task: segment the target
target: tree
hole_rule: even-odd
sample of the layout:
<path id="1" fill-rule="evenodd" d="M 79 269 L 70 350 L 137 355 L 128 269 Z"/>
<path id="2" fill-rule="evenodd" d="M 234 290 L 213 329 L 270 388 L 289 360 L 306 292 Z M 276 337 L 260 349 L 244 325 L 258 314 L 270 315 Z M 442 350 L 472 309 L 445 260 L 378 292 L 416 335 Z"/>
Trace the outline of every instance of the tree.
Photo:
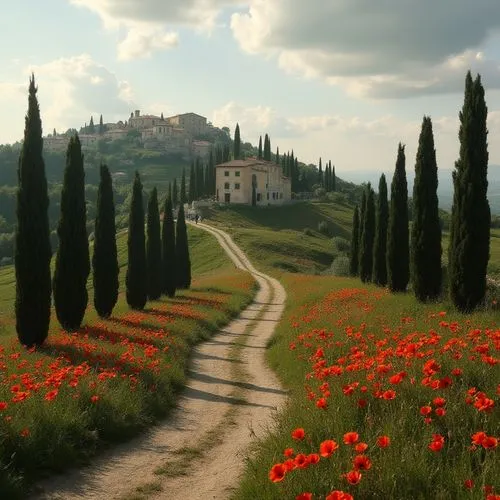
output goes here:
<path id="1" fill-rule="evenodd" d="M 191 265 L 190 260 L 186 225 L 183 205 L 180 205 L 176 227 L 176 236 L 175 240 L 176 248 L 175 256 L 177 276 L 176 283 L 176 288 L 181 289 L 189 289 L 191 282 Z"/>
<path id="2" fill-rule="evenodd" d="M 233 158 L 236 160 L 240 159 L 241 155 L 241 145 L 240 130 L 238 122 L 235 129 L 234 141 L 233 154 Z"/>
<path id="3" fill-rule="evenodd" d="M 432 124 L 430 117 L 424 116 L 420 135 L 415 168 L 415 178 L 413 190 L 413 210 L 411 240 L 411 258 L 412 280 L 414 292 L 417 299 L 423 302 L 437 299 L 441 291 L 441 228 L 439 216 L 437 191 L 438 183 L 438 173 L 434 143 Z"/>
<path id="4" fill-rule="evenodd" d="M 174 223 L 172 202 L 170 198 L 167 197 L 165 201 L 164 210 L 162 229 L 162 293 L 167 295 L 169 297 L 174 297 L 176 288 L 176 262 L 175 255 L 176 251 L 175 240 L 175 227 Z"/>
<path id="5" fill-rule="evenodd" d="M 350 267 L 350 276 L 357 276 L 359 267 L 359 229 L 360 224 L 359 221 L 359 214 L 358 205 L 356 205 L 354 211 L 353 215 L 353 219 L 351 241 Z"/>
<path id="6" fill-rule="evenodd" d="M 369 182 L 366 188 L 366 208 L 364 214 L 363 231 L 362 229 L 359 262 L 359 272 L 362 283 L 371 281 L 373 266 L 373 251 L 375 231 L 375 209 L 374 192 Z"/>
<path id="7" fill-rule="evenodd" d="M 162 288 L 162 272 L 161 268 L 162 262 L 162 250 L 161 233 L 159 212 L 157 190 L 155 186 L 151 192 L 148 201 L 147 224 L 147 235 L 146 254 L 147 266 L 148 288 L 148 299 L 152 300 L 156 300 L 161 296 Z"/>
<path id="8" fill-rule="evenodd" d="M 42 127 L 34 75 L 32 75 L 29 84 L 28 110 L 25 119 L 24 140 L 21 147 L 17 173 L 18 177 L 17 204 L 16 210 L 17 220 L 15 236 L 15 265 L 16 293 L 15 302 L 16 330 L 20 343 L 29 348 L 43 343 L 47 337 L 50 322 L 51 294 L 51 278 L 50 269 L 51 251 L 48 212 L 49 202 L 43 155 Z"/>
<path id="9" fill-rule="evenodd" d="M 74 135 L 70 139 L 67 150 L 65 170 L 61 195 L 60 218 L 57 230 L 59 243 L 56 258 L 53 282 L 54 303 L 57 318 L 62 327 L 68 331 L 75 331 L 80 327 L 84 316 L 88 301 L 87 281 L 90 270 L 90 263 L 86 222 L 85 180 L 84 163 L 80 141 L 78 135 Z"/>
<path id="10" fill-rule="evenodd" d="M 99 133 L 100 135 L 104 134 L 105 130 L 104 124 L 103 121 L 103 117 L 101 113 L 100 117 L 99 126 Z"/>
<path id="11" fill-rule="evenodd" d="M 259 137 L 258 154 L 258 159 L 262 159 L 263 157 L 262 137 L 262 136 Z"/>
<path id="12" fill-rule="evenodd" d="M 405 292 L 409 281 L 409 239 L 408 216 L 408 195 L 406 174 L 405 167 L 405 153 L 403 144 L 399 143 L 395 170 L 391 185 L 391 196 L 389 216 L 387 250 L 387 268 L 388 282 L 390 290 L 394 292 Z"/>
<path id="13" fill-rule="evenodd" d="M 172 189 L 172 198 L 171 200 L 173 208 L 174 208 L 177 206 L 178 202 L 178 193 L 177 180 L 178 179 L 174 178 Z"/>
<path id="14" fill-rule="evenodd" d="M 136 170 L 133 186 L 129 217 L 127 245 L 128 249 L 128 264 L 126 276 L 126 297 L 128 305 L 133 309 L 142 310 L 147 302 L 147 266 L 145 244 L 144 215 L 144 211 L 141 180 L 138 172 Z"/>
<path id="15" fill-rule="evenodd" d="M 119 281 L 119 269 L 117 257 L 117 252 L 115 218 L 115 209 L 113 197 L 112 179 L 108 167 L 101 163 L 100 170 L 100 181 L 97 198 L 97 212 L 94 235 L 94 251 L 92 259 L 94 294 L 94 307 L 101 318 L 109 318 L 118 299 Z"/>
<path id="16" fill-rule="evenodd" d="M 336 192 L 336 179 L 335 166 L 331 166 L 331 190 L 332 192 Z"/>
<path id="17" fill-rule="evenodd" d="M 271 146 L 270 139 L 267 133 L 265 135 L 264 145 L 263 158 L 263 159 L 267 161 L 271 161 Z"/>
<path id="18" fill-rule="evenodd" d="M 373 264 L 372 281 L 379 286 L 385 286 L 387 283 L 387 266 L 386 261 L 388 220 L 389 216 L 388 195 L 385 174 L 381 174 L 379 183 L 376 210 L 376 221 L 375 236 L 373 256 Z"/>
<path id="19" fill-rule="evenodd" d="M 320 156 L 319 160 L 318 175 L 317 183 L 318 183 L 320 187 L 324 187 L 324 183 L 322 165 L 322 160 Z"/>
<path id="20" fill-rule="evenodd" d="M 358 262 L 360 257 L 361 242 L 363 230 L 363 228 L 365 220 L 366 204 L 367 200 L 366 195 L 366 187 L 364 188 L 362 192 L 361 202 L 359 216 L 359 220 L 358 243 Z"/>
<path id="21" fill-rule="evenodd" d="M 187 200 L 186 195 L 186 188 L 185 173 L 185 169 L 183 168 L 181 180 L 180 195 L 180 204 L 183 205 L 185 204 Z"/>
<path id="22" fill-rule="evenodd" d="M 489 157 L 487 139 L 487 109 L 484 90 L 479 74 L 473 82 L 470 70 L 466 77 L 464 103 L 460 116 L 460 153 L 453 172 L 454 194 L 450 232 L 449 261 L 450 295 L 453 303 L 461 311 L 470 312 L 483 302 L 486 291 L 486 273 L 489 256 L 491 214 L 487 196 L 487 170 Z"/>
<path id="23" fill-rule="evenodd" d="M 280 160 L 279 147 L 277 147 L 276 152 L 276 156 L 275 160 L 277 165 L 281 164 L 280 163 Z"/>
<path id="24" fill-rule="evenodd" d="M 95 127 L 93 119 L 93 116 L 91 116 L 90 121 L 88 128 L 88 133 L 90 134 L 94 134 L 95 132 Z"/>
<path id="25" fill-rule="evenodd" d="M 188 196 L 188 203 L 191 204 L 196 198 L 196 187 L 195 172 L 195 168 L 194 161 L 191 162 L 189 181 Z"/>

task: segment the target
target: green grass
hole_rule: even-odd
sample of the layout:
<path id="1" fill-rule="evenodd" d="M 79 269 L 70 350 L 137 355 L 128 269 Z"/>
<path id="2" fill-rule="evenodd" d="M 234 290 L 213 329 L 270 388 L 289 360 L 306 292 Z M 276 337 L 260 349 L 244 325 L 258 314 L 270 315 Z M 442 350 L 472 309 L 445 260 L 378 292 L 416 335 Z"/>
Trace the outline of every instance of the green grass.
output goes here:
<path id="1" fill-rule="evenodd" d="M 280 276 L 288 294 L 286 310 L 267 351 L 268 361 L 290 393 L 290 404 L 278 418 L 268 435 L 254 446 L 254 454 L 245 469 L 242 482 L 232 497 L 236 500 L 293 498 L 304 492 L 314 493 L 313 498 L 324 499 L 329 492 L 336 489 L 348 492 L 356 499 L 398 498 L 398 500 L 484 498 L 483 485 L 491 485 L 500 490 L 500 449 L 470 451 L 471 435 L 479 430 L 497 438 L 500 425 L 498 398 L 499 364 L 488 364 L 475 347 L 499 359 L 495 347 L 495 328 L 498 336 L 498 312 L 491 310 L 466 316 L 455 312 L 446 304 L 420 304 L 409 294 L 392 295 L 373 286 L 362 286 L 357 279 L 288 274 Z M 299 453 L 319 453 L 320 442 L 333 438 L 340 446 L 331 458 L 321 458 L 318 464 L 290 471 L 281 482 L 273 483 L 268 476 L 272 465 L 285 462 L 284 449 L 293 448 L 293 458 Z M 372 469 L 362 472 L 362 481 L 352 487 L 341 475 L 352 469 L 354 450 L 343 443 L 343 435 L 351 431 L 358 432 L 361 440 L 369 445 L 366 454 L 372 462 Z M 422 384 L 424 362 L 435 358 L 441 367 L 432 378 L 438 380 L 450 375 L 452 386 L 435 390 Z M 482 412 L 465 402 L 467 390 L 474 386 L 496 402 L 492 412 Z M 442 417 L 432 414 L 432 422 L 426 425 L 418 410 L 438 396 L 446 398 L 446 415 Z M 428 449 L 433 433 L 443 435 L 446 441 L 443 450 L 435 453 Z M 396 399 L 387 400 L 375 396 L 376 382 L 380 382 L 380 391 L 396 390 Z M 305 441 L 293 441 L 291 430 L 303 427 L 307 435 Z M 388 448 L 380 449 L 376 444 L 377 436 L 388 435 L 392 442 Z M 343 368 L 341 375 L 325 375 L 321 367 L 339 366 Z M 408 374 L 399 385 L 392 384 L 388 378 L 404 370 Z M 417 356 L 410 349 L 406 358 L 396 354 L 396 349 L 403 349 L 413 342 Z M 465 491 L 463 484 L 466 479 L 474 479 L 475 485 L 472 491 Z M 324 395 L 328 407 L 322 410 L 314 404 Z M 342 390 L 354 383 L 354 393 L 347 397 Z M 453 368 L 461 368 L 462 375 L 452 375 Z M 366 400 L 366 407 L 357 406 L 360 399 Z M 473 335 L 466 336 L 474 328 L 480 329 Z M 377 370 L 383 364 L 389 372 Z M 449 311 L 444 317 L 436 313 Z"/>
<path id="2" fill-rule="evenodd" d="M 118 237 L 120 272 L 120 297 L 112 318 L 99 321 L 92 306 L 91 280 L 89 306 L 81 331 L 71 335 L 61 331 L 53 314 L 49 336 L 45 346 L 37 351 L 28 353 L 18 346 L 14 328 L 13 305 L 13 269 L 4 267 L 0 287 L 1 332 L 0 343 L 0 403 L 7 403 L 7 407 L 0 410 L 0 495 L 7 498 L 25 497 L 27 487 L 35 479 L 86 461 L 109 444 L 127 439 L 166 415 L 175 402 L 176 394 L 183 385 L 191 347 L 202 339 L 206 339 L 235 316 L 250 302 L 254 292 L 255 283 L 249 274 L 236 270 L 214 237 L 197 228 L 188 227 L 193 275 L 192 289 L 179 291 L 174 298 L 150 302 L 143 312 L 130 311 L 125 303 L 124 284 L 126 265 L 126 234 Z"/>

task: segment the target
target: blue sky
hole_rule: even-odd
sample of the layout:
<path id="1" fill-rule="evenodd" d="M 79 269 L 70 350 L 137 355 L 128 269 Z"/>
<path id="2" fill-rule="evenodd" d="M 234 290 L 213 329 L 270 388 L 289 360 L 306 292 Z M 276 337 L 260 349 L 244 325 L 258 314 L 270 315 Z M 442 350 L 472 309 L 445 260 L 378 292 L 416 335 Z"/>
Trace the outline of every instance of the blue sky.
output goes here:
<path id="1" fill-rule="evenodd" d="M 45 134 L 83 125 L 93 115 L 95 121 L 102 112 L 106 122 L 127 118 L 133 110 L 167 115 L 191 111 L 202 114 L 216 125 L 233 127 L 239 121 L 243 139 L 256 143 L 260 134 L 270 133 L 273 149 L 294 150 L 302 161 L 316 163 L 319 156 L 334 163 L 338 173 L 360 170 L 393 171 L 398 141 L 406 143 L 407 165 L 413 165 L 422 115 L 429 114 L 433 119 L 438 160 L 442 168 L 451 168 L 458 153 L 458 113 L 462 104 L 464 76 L 469 68 L 482 75 L 489 110 L 490 164 L 500 164 L 500 2 L 496 0 L 384 0 L 324 0 L 312 9 L 303 0 L 168 0 L 26 0 L 5 4 L 1 17 L 8 21 L 0 33 L 0 106 L 0 144 L 22 138 L 29 72 L 35 71 Z"/>

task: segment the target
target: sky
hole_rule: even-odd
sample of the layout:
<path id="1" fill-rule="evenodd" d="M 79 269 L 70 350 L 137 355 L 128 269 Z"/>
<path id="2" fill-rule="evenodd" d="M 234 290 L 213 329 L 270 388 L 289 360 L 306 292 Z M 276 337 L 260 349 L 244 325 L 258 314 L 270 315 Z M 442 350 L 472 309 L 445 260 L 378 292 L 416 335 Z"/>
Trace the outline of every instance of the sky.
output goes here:
<path id="1" fill-rule="evenodd" d="M 500 165 L 500 0 L 311 0 L 57 0 L 25 0 L 2 5 L 2 29 L 0 35 L 0 145 L 22 139 L 29 76 L 33 71 L 37 82 L 44 134 L 78 127 L 102 114 L 106 123 L 127 119 L 133 110 L 165 116 L 188 112 L 200 113 L 216 126 L 228 126 L 233 134 L 237 121 L 240 125 L 242 140 L 258 144 L 259 135 L 270 134 L 273 151 L 278 146 L 281 152 L 293 149 L 299 160 L 309 163 L 331 160 L 339 177 L 348 178 L 348 172 L 367 170 L 391 172 L 394 168 L 399 140 L 406 145 L 407 168 L 414 164 L 422 117 L 428 114 L 433 120 L 438 166 L 452 169 L 459 152 L 458 131 L 466 71 L 481 74 L 489 112 L 488 118 L 490 165 Z"/>

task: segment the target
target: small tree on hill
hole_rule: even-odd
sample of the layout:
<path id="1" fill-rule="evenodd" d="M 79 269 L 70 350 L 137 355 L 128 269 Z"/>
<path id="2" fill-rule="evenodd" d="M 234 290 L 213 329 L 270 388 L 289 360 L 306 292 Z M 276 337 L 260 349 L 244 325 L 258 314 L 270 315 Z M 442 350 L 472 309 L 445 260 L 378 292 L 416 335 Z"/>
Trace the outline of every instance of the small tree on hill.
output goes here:
<path id="1" fill-rule="evenodd" d="M 53 283 L 54 301 L 57 318 L 63 328 L 69 331 L 75 331 L 80 327 L 84 316 L 88 301 L 87 281 L 90 270 L 90 263 L 86 222 L 85 179 L 84 164 L 80 141 L 78 135 L 71 137 L 68 145 L 61 198 L 60 220 L 57 231 L 59 244 L 57 251 Z"/>
<path id="2" fill-rule="evenodd" d="M 375 232 L 375 209 L 374 192 L 369 182 L 366 188 L 366 208 L 364 214 L 363 230 L 362 232 L 361 239 L 359 265 L 359 273 L 362 282 L 366 282 L 371 281 L 373 265 L 373 247 Z"/>
<path id="3" fill-rule="evenodd" d="M 135 172 L 129 218 L 127 245 L 128 249 L 128 264 L 126 276 L 126 297 L 128 305 L 133 309 L 142 310 L 147 302 L 147 268 L 145 244 L 144 213 L 142 190 L 142 185 L 138 172 Z"/>
<path id="4" fill-rule="evenodd" d="M 188 243 L 186 223 L 185 222 L 184 208 L 181 204 L 177 218 L 175 243 L 176 245 L 176 263 L 177 277 L 176 284 L 178 289 L 189 289 L 191 282 L 191 266 Z"/>
<path id="5" fill-rule="evenodd" d="M 388 284 L 391 291 L 396 292 L 402 292 L 406 291 L 409 280 L 409 238 L 408 215 L 408 196 L 405 166 L 405 157 L 404 146 L 400 143 L 398 147 L 398 152 L 395 170 L 391 186 L 391 194 L 388 229 L 387 256 L 387 264 Z"/>
<path id="6" fill-rule="evenodd" d="M 162 230 L 162 293 L 167 295 L 169 297 L 174 297 L 176 288 L 176 270 L 177 272 L 176 260 L 175 227 L 172 209 L 172 203 L 168 196 L 165 201 Z"/>
<path id="7" fill-rule="evenodd" d="M 151 300 L 156 300 L 161 296 L 162 288 L 162 271 L 161 267 L 162 261 L 162 248 L 159 209 L 158 205 L 157 190 L 155 186 L 150 194 L 148 202 L 147 223 L 147 243 L 146 250 L 147 266 L 148 288 L 148 298 Z"/>
<path id="8" fill-rule="evenodd" d="M 262 136 L 259 137 L 258 154 L 258 159 L 262 159 L 263 157 L 263 151 L 262 140 Z"/>
<path id="9" fill-rule="evenodd" d="M 104 124 L 103 121 L 103 117 L 101 113 L 100 117 L 99 126 L 99 133 L 100 135 L 104 134 L 105 130 Z"/>
<path id="10" fill-rule="evenodd" d="M 387 256 L 387 234 L 389 213 L 387 185 L 385 175 L 382 173 L 379 183 L 376 211 L 376 225 L 374 247 L 372 281 L 379 286 L 385 286 L 387 283 L 387 266 L 386 262 Z"/>
<path id="11" fill-rule="evenodd" d="M 117 252 L 115 218 L 115 209 L 113 197 L 112 179 L 107 165 L 100 164 L 100 181 L 97 198 L 97 211 L 94 236 L 94 251 L 92 259 L 94 294 L 94 307 L 101 318 L 109 318 L 118 299 L 119 281 L 119 269 L 117 257 Z"/>
<path id="12" fill-rule="evenodd" d="M 94 134 L 95 132 L 95 127 L 93 119 L 93 116 L 91 116 L 90 121 L 88 128 L 88 133 L 90 134 Z"/>
<path id="13" fill-rule="evenodd" d="M 484 90 L 479 74 L 473 82 L 470 70 L 466 77 L 464 102 L 460 117 L 460 153 L 453 172 L 454 194 L 450 232 L 449 261 L 450 294 L 453 303 L 460 311 L 469 312 L 483 302 L 486 291 L 486 274 L 489 257 L 491 213 L 487 197 L 488 182 L 487 177 L 488 162 L 487 125 L 487 109 Z"/>
<path id="14" fill-rule="evenodd" d="M 16 212 L 17 218 L 15 237 L 14 254 L 16 287 L 15 305 L 16 329 L 20 343 L 30 348 L 42 344 L 47 339 L 51 310 L 51 277 L 50 270 L 51 250 L 48 212 L 49 202 L 43 155 L 42 127 L 34 75 L 32 75 L 29 84 L 28 110 L 25 119 L 24 139 L 22 145 L 18 165 L 18 183 Z"/>
<path id="15" fill-rule="evenodd" d="M 234 140 L 233 157 L 236 161 L 237 160 L 241 158 L 241 144 L 240 131 L 239 124 L 237 124 L 235 129 Z"/>
<path id="16" fill-rule="evenodd" d="M 412 280 L 415 296 L 420 301 L 436 300 L 439 296 L 441 291 L 441 228 L 439 216 L 437 191 L 438 183 L 438 174 L 431 118 L 424 116 L 420 135 L 415 168 L 415 178 L 413 192 L 413 217 L 411 237 L 412 244 L 411 248 Z"/>
<path id="17" fill-rule="evenodd" d="M 353 217 L 352 231 L 351 242 L 350 265 L 350 276 L 357 276 L 359 267 L 359 225 L 360 227 L 359 218 L 359 214 L 358 205 L 356 205 L 354 210 Z"/>

